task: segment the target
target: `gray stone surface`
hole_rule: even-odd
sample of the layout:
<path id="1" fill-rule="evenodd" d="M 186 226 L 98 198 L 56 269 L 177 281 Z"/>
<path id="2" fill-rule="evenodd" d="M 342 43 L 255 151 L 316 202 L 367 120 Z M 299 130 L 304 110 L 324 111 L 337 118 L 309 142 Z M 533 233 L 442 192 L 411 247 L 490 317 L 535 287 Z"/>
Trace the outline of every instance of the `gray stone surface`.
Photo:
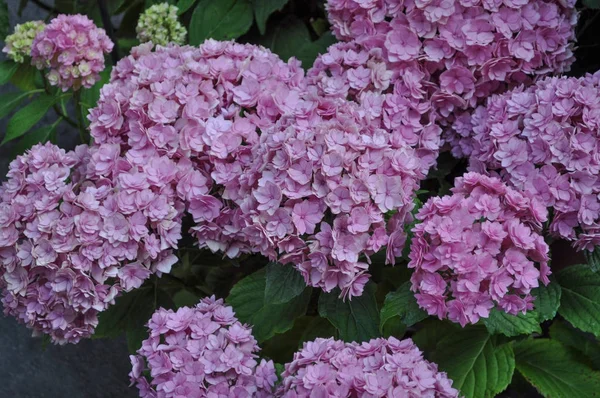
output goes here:
<path id="1" fill-rule="evenodd" d="M 31 331 L 19 324 L 14 319 L 0 315 L 0 397 L 23 398 L 92 398 L 121 397 L 125 398 L 138 396 L 135 387 L 129 388 L 128 374 L 130 367 L 126 344 L 123 339 L 113 340 L 86 340 L 77 345 L 58 346 L 48 345 L 44 348 L 41 338 L 31 338 Z M 20 19 L 16 14 L 20 0 L 8 0 L 11 25 L 33 19 L 42 19 L 46 16 L 30 3 Z M 58 130 L 59 141 L 62 146 L 71 147 L 77 143 L 77 136 L 64 122 Z M 10 157 L 11 146 L 0 147 L 0 181 L 4 179 Z M 48 117 L 39 124 L 46 125 L 57 119 L 50 111 Z M 0 122 L 0 138 L 4 135 L 6 119 Z M 5 87 L 0 87 L 0 93 L 5 93 L 12 89 Z"/>

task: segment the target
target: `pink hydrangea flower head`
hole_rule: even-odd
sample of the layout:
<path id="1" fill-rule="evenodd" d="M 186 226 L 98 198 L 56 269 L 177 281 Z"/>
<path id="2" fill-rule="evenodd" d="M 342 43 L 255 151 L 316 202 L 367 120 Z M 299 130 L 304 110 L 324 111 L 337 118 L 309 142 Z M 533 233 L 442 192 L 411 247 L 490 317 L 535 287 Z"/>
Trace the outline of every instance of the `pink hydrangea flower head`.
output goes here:
<path id="1" fill-rule="evenodd" d="M 241 324 L 236 318 L 232 308 L 223 304 L 223 300 L 215 300 L 214 296 L 201 300 L 197 307 L 181 307 L 176 311 L 161 308 L 154 313 L 148 323 L 149 336 L 142 344 L 136 355 L 131 355 L 132 370 L 129 375 L 133 384 L 138 386 L 141 398 L 160 397 L 169 398 L 184 397 L 188 398 L 215 397 L 271 397 L 277 377 L 273 361 L 258 360 L 259 348 L 250 327 Z"/>
<path id="2" fill-rule="evenodd" d="M 366 116 L 367 110 L 355 103 L 339 99 L 333 100 L 317 96 L 312 92 L 315 102 L 305 114 L 292 118 L 283 118 L 270 128 L 262 130 L 258 144 L 254 146 L 251 155 L 252 161 L 239 178 L 225 185 L 224 197 L 232 198 L 238 207 L 234 221 L 252 249 L 284 264 L 291 263 L 300 271 L 308 285 L 321 288 L 327 292 L 339 286 L 343 297 L 360 296 L 369 277 L 368 270 L 371 256 L 386 246 L 389 252 L 388 263 L 393 264 L 406 239 L 401 227 L 412 220 L 413 198 L 424 175 L 418 153 L 410 144 L 395 140 L 393 135 L 381 128 L 379 120 Z"/>
<path id="3" fill-rule="evenodd" d="M 533 308 L 533 298 L 531 290 L 549 282 L 548 247 L 541 234 L 541 225 L 546 220 L 547 212 L 537 199 L 508 187 L 497 178 L 485 176 L 477 173 L 468 173 L 457 179 L 451 195 L 431 198 L 420 210 L 416 218 L 420 221 L 413 229 L 414 234 L 409 255 L 409 268 L 415 269 L 410 281 L 418 304 L 430 314 L 464 325 L 476 323 L 480 318 L 487 318 L 494 307 L 511 314 L 524 313 Z"/>
<path id="4" fill-rule="evenodd" d="M 424 359 L 423 354 L 411 339 L 398 340 L 392 336 L 387 339 L 379 338 L 363 343 L 345 343 L 339 340 L 318 338 L 314 341 L 304 343 L 303 348 L 294 354 L 293 361 L 285 365 L 285 370 L 282 374 L 282 382 L 275 396 L 282 398 L 313 397 L 396 397 L 410 396 L 450 398 L 459 396 L 458 391 L 452 387 L 452 382 L 445 373 L 439 371 L 437 365 Z"/>
<path id="5" fill-rule="evenodd" d="M 600 86 L 600 73 L 579 78 L 546 78 L 527 88 L 520 87 L 508 93 L 491 97 L 485 107 L 479 107 L 472 116 L 473 132 L 473 149 L 470 166 L 472 170 L 496 174 L 511 185 L 540 199 L 544 206 L 554 209 L 549 229 L 554 236 L 574 242 L 574 248 L 592 250 L 600 244 L 600 178 L 600 148 L 598 144 L 600 137 L 600 97 L 598 93 Z"/>
<path id="6" fill-rule="evenodd" d="M 181 215 L 184 209 L 175 202 L 175 196 L 164 181 L 152 181 L 145 172 L 120 157 L 110 143 L 91 150 L 84 146 L 77 147 L 74 152 L 67 152 L 49 143 L 35 147 L 11 163 L 7 181 L 0 188 L 0 286 L 4 311 L 34 330 L 34 334 L 47 333 L 56 344 L 74 343 L 93 334 L 98 321 L 98 313 L 106 309 L 120 292 L 137 288 L 152 274 L 168 272 L 177 259 L 172 251 L 181 235 Z M 101 169 L 107 177 L 97 177 Z"/>
<path id="7" fill-rule="evenodd" d="M 248 243 L 245 225 L 235 201 L 246 193 L 236 190 L 240 174 L 251 160 L 250 151 L 259 138 L 256 131 L 269 127 L 282 117 L 290 117 L 305 112 L 299 99 L 305 88 L 304 74 L 299 62 L 292 58 L 287 64 L 268 50 L 260 46 L 208 40 L 199 47 L 181 46 L 156 47 L 153 52 L 151 42 L 134 48 L 131 55 L 123 59 L 115 66 L 109 83 L 103 87 L 98 105 L 90 112 L 91 134 L 97 144 L 117 144 L 130 162 L 142 168 L 149 167 L 149 158 L 176 165 L 175 179 L 171 179 L 175 192 L 195 221 L 193 232 L 198 239 L 200 248 L 223 252 L 231 258 L 254 251 L 255 243 Z M 259 195 L 265 208 L 274 206 L 277 198 L 269 198 L 277 190 L 269 186 Z M 152 178 L 161 180 L 164 167 L 157 163 L 152 172 Z"/>
<path id="8" fill-rule="evenodd" d="M 394 90 L 406 95 L 407 75 L 410 82 L 418 75 L 419 87 L 437 114 L 437 122 L 444 127 L 444 140 L 456 156 L 467 156 L 471 151 L 469 116 L 473 109 L 494 93 L 499 93 L 541 76 L 568 71 L 574 59 L 573 50 L 577 17 L 574 0 L 506 1 L 484 0 L 455 1 L 451 0 L 402 1 L 394 0 L 328 0 L 326 7 L 335 34 L 340 40 L 352 43 L 371 58 L 374 53 L 383 58 L 392 72 L 391 85 L 400 84 L 403 90 Z M 373 90 L 367 86 L 369 77 L 364 70 L 374 67 L 352 56 L 341 59 L 337 57 L 339 50 L 333 49 L 321 58 L 337 82 L 336 91 L 353 90 Z M 415 106 L 423 99 L 416 96 L 410 103 Z"/>
<path id="9" fill-rule="evenodd" d="M 31 49 L 32 64 L 39 69 L 49 69 L 46 76 L 51 85 L 57 86 L 66 91 L 71 88 L 77 90 L 82 86 L 86 88 L 92 87 L 100 78 L 99 73 L 104 70 L 105 64 L 104 56 L 111 51 L 114 45 L 103 29 L 96 27 L 92 20 L 83 15 L 66 15 L 62 14 L 51 20 L 44 30 L 37 34 L 32 44 Z"/>

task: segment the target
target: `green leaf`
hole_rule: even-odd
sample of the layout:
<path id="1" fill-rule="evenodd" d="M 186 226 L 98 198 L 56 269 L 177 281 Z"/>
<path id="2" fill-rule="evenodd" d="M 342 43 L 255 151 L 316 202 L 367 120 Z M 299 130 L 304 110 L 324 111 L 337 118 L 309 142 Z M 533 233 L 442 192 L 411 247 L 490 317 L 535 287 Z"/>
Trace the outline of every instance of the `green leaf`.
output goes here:
<path id="1" fill-rule="evenodd" d="M 338 330 L 340 338 L 348 342 L 354 341 L 359 342 L 363 342 L 380 336 L 380 332 L 377 326 L 379 323 L 379 314 L 375 297 L 376 285 L 370 281 L 365 287 L 363 294 L 357 297 L 353 297 L 344 301 L 339 297 L 341 291 L 337 288 L 329 293 L 321 293 L 318 304 L 318 311 L 321 316 L 328 319 Z"/>
<path id="2" fill-rule="evenodd" d="M 596 339 L 592 335 L 584 333 L 557 318 L 552 324 L 549 330 L 551 338 L 560 342 L 566 346 L 576 350 L 592 363 L 594 368 L 599 371 L 600 367 L 600 345 Z"/>
<path id="3" fill-rule="evenodd" d="M 557 282 L 551 281 L 548 286 L 541 286 L 533 290 L 532 293 L 536 298 L 534 305 L 534 310 L 529 311 L 525 314 L 511 315 L 499 309 L 493 309 L 490 313 L 489 318 L 481 319 L 491 334 L 496 334 L 500 333 L 509 337 L 513 337 L 522 334 L 541 333 L 540 323 L 554 318 L 560 304 L 561 289 Z"/>
<path id="4" fill-rule="evenodd" d="M 109 308 L 99 314 L 99 322 L 94 333 L 93 338 L 113 338 L 119 336 L 126 328 L 128 316 L 132 305 L 137 299 L 146 289 L 138 289 L 133 291 L 123 294 L 116 298 L 114 305 L 107 307 Z"/>
<path id="5" fill-rule="evenodd" d="M 421 328 L 411 337 L 415 344 L 427 355 L 435 350 L 439 341 L 446 337 L 448 335 L 452 334 L 461 330 L 456 324 L 446 321 L 442 321 L 435 318 L 429 318 L 420 324 Z"/>
<path id="6" fill-rule="evenodd" d="M 305 328 L 301 337 L 301 342 L 314 341 L 315 339 L 320 337 L 323 338 L 336 337 L 337 332 L 334 326 L 327 319 L 323 318 L 317 316 L 312 318 L 311 322 Z"/>
<path id="7" fill-rule="evenodd" d="M 261 34 L 264 35 L 266 30 L 266 24 L 268 19 L 270 15 L 276 11 L 280 11 L 287 4 L 289 0 L 253 0 L 254 13 L 258 28 Z"/>
<path id="8" fill-rule="evenodd" d="M 283 333 L 292 328 L 295 319 L 300 316 L 305 314 L 307 309 L 311 294 L 311 289 L 307 288 L 298 296 L 283 304 L 270 304 L 265 301 L 266 279 L 266 269 L 263 268 L 239 281 L 232 289 L 226 301 L 234 308 L 237 318 L 242 322 L 253 325 L 253 334 L 258 341 L 260 343 L 270 338 L 279 333 Z"/>
<path id="9" fill-rule="evenodd" d="M 411 282 L 405 282 L 398 290 L 388 293 L 385 299 L 383 307 L 381 310 L 379 328 L 383 331 L 384 325 L 390 320 L 395 317 L 399 317 L 399 320 L 407 327 L 411 326 L 427 317 L 427 313 L 421 309 L 419 307 L 414 296 L 414 293 L 410 291 Z"/>
<path id="10" fill-rule="evenodd" d="M 600 374 L 579 361 L 576 354 L 557 341 L 547 339 L 524 340 L 514 344 L 517 370 L 545 397 L 585 398 L 597 396 L 600 389 Z"/>
<path id="11" fill-rule="evenodd" d="M 29 95 L 29 93 L 13 92 L 0 95 L 0 118 L 4 118 L 7 115 L 21 103 L 23 99 Z"/>
<path id="12" fill-rule="evenodd" d="M 197 0 L 179 0 L 176 5 L 178 8 L 178 15 L 182 15 L 184 13 L 189 9 L 195 4 Z"/>
<path id="13" fill-rule="evenodd" d="M 575 265 L 564 269 L 557 274 L 556 277 L 562 289 L 561 302 L 558 312 L 561 315 L 574 326 L 584 331 L 592 333 L 597 336 L 600 336 L 600 273 L 593 272 L 587 265 Z"/>
<path id="14" fill-rule="evenodd" d="M 470 327 L 445 336 L 437 345 L 437 349 L 433 354 L 433 360 L 438 364 L 440 369 L 447 372 L 449 378 L 453 380 L 452 386 L 458 389 L 466 398 L 475 397 L 492 397 L 506 389 L 512 378 L 515 366 L 515 358 L 510 344 L 498 345 L 495 337 L 489 335 L 484 327 Z"/>
<path id="15" fill-rule="evenodd" d="M 592 252 L 585 250 L 584 251 L 584 255 L 590 268 L 591 268 L 593 272 L 598 272 L 600 269 L 600 248 L 596 247 Z"/>
<path id="16" fill-rule="evenodd" d="M 19 67 L 19 64 L 9 60 L 7 60 L 0 63 L 0 85 L 6 84 L 12 77 L 15 73 Z"/>
<path id="17" fill-rule="evenodd" d="M 194 306 L 200 302 L 201 298 L 193 292 L 187 289 L 182 289 L 178 291 L 173 295 L 173 301 L 176 308 L 185 307 L 185 306 L 190 307 Z"/>
<path id="18" fill-rule="evenodd" d="M 280 363 L 287 363 L 291 361 L 295 352 L 301 347 L 301 340 L 303 333 L 306 328 L 312 321 L 312 317 L 302 316 L 295 320 L 293 327 L 284 333 L 275 335 L 271 338 L 261 344 L 261 356 L 266 357 Z"/>
<path id="19" fill-rule="evenodd" d="M 533 290 L 532 293 L 536 298 L 534 304 L 535 311 L 538 316 L 538 322 L 543 322 L 554 318 L 559 308 L 562 292 L 560 284 L 556 281 L 554 277 L 550 277 L 550 283 L 546 286 L 541 286 Z"/>
<path id="20" fill-rule="evenodd" d="M 289 301 L 303 292 L 306 286 L 304 279 L 300 273 L 290 264 L 286 265 L 272 262 L 267 265 L 266 278 L 266 287 L 264 292 L 265 296 L 265 302 L 272 304 L 281 304 Z"/>
<path id="21" fill-rule="evenodd" d="M 328 47 L 336 41 L 334 37 L 328 32 L 315 41 L 311 40 L 310 32 L 304 22 L 295 18 L 289 18 L 284 20 L 274 29 L 260 40 L 260 43 L 269 48 L 283 59 L 287 61 L 291 57 L 295 57 L 302 62 L 303 68 L 308 68 L 312 65 L 318 54 L 325 52 Z"/>
<path id="22" fill-rule="evenodd" d="M 600 0 L 583 0 L 583 4 L 588 8 L 593 9 L 600 9 Z"/>
<path id="23" fill-rule="evenodd" d="M 43 94 L 38 97 L 26 106 L 15 113 L 8 123 L 5 137 L 0 145 L 12 140 L 21 136 L 31 129 L 47 112 L 53 104 L 57 103 L 58 97 L 54 97 Z"/>
<path id="24" fill-rule="evenodd" d="M 0 38 L 4 39 L 9 33 L 10 25 L 8 6 L 6 2 L 6 0 L 0 0 Z"/>
<path id="25" fill-rule="evenodd" d="M 195 9 L 192 16 L 189 29 L 189 39 L 191 45 L 199 45 L 205 40 L 211 38 L 217 40 L 224 40 L 235 39 L 247 32 L 253 23 L 252 6 L 250 0 L 203 0 Z"/>
<path id="26" fill-rule="evenodd" d="M 496 334 L 500 333 L 510 337 L 516 336 L 522 334 L 541 333 L 541 328 L 538 321 L 538 314 L 534 311 L 529 311 L 524 315 L 521 313 L 515 316 L 495 308 L 490 311 L 489 317 L 482 319 L 490 334 Z"/>
<path id="27" fill-rule="evenodd" d="M 36 89 L 36 77 L 40 76 L 36 68 L 28 64 L 19 64 L 17 69 L 10 79 L 11 83 L 23 91 L 31 91 Z"/>
<path id="28" fill-rule="evenodd" d="M 48 141 L 53 131 L 56 129 L 57 123 L 42 127 L 31 132 L 22 137 L 11 149 L 12 159 L 16 158 L 16 156 L 23 154 L 33 146 L 37 144 L 42 144 Z"/>
<path id="29" fill-rule="evenodd" d="M 61 12 L 61 13 L 68 14 L 73 14 L 77 12 L 77 0 L 55 0 L 55 8 Z"/>

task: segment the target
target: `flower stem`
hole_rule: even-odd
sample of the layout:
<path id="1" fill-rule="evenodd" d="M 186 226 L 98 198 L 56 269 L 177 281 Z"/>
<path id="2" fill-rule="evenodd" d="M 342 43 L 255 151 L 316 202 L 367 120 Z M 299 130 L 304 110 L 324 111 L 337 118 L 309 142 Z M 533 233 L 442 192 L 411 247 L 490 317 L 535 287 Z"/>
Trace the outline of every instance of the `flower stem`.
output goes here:
<path id="1" fill-rule="evenodd" d="M 89 144 L 90 138 L 89 134 L 87 131 L 82 111 L 81 98 L 81 90 L 75 91 L 73 96 L 75 104 L 75 108 L 77 119 L 77 123 L 82 144 Z"/>

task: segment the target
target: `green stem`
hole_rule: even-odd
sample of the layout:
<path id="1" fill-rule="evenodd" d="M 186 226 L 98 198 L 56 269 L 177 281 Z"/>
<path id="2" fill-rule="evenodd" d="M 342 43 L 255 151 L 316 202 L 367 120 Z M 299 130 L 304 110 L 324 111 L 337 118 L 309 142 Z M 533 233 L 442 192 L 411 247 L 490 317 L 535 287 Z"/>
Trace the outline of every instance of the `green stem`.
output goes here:
<path id="1" fill-rule="evenodd" d="M 51 128 L 51 132 L 49 138 L 50 142 L 56 145 L 57 143 L 57 139 L 56 128 L 59 123 L 65 119 L 61 116 L 59 116 L 59 118 L 52 124 Z"/>
<path id="2" fill-rule="evenodd" d="M 81 99 L 81 90 L 75 91 L 73 96 L 75 104 L 75 108 L 80 136 L 82 144 L 89 144 L 90 137 L 87 131 L 85 123 L 82 112 Z"/>
<path id="3" fill-rule="evenodd" d="M 55 113 L 73 127 L 77 127 L 77 123 L 66 115 L 66 111 L 62 112 L 58 105 L 54 104 L 53 107 Z M 41 73 L 42 79 L 44 83 L 44 90 L 48 95 L 53 96 L 55 95 L 51 90 L 50 86 L 48 82 L 43 73 L 42 71 Z M 62 98 L 61 100 L 61 104 L 63 102 Z"/>

